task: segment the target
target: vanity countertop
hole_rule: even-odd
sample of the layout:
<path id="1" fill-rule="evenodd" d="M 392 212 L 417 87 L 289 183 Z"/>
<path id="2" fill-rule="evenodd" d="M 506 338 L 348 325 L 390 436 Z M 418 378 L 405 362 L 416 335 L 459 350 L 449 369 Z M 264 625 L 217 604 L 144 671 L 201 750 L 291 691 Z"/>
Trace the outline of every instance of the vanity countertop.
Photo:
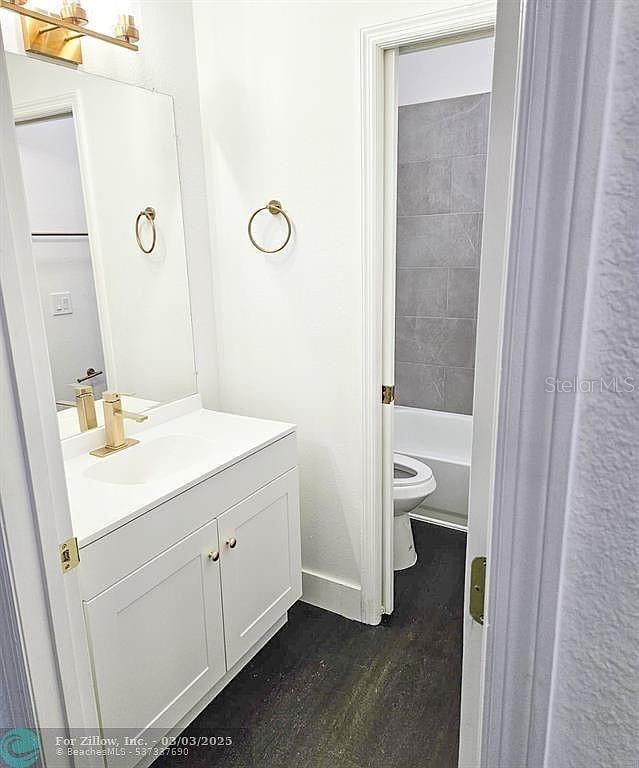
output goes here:
<path id="1" fill-rule="evenodd" d="M 87 545 L 154 507 L 212 476 L 272 443 L 294 432 L 295 427 L 290 424 L 207 410 L 200 406 L 174 418 L 162 418 L 161 409 L 152 410 L 148 423 L 131 427 L 127 420 L 127 433 L 141 442 L 103 459 L 88 454 L 92 447 L 82 435 L 65 442 L 65 469 L 73 528 L 80 547 Z M 119 476 L 125 476 L 125 481 L 110 482 L 97 478 L 112 470 Z M 103 439 L 103 430 L 94 430 L 93 441 Z M 68 444 L 73 440 L 77 441 L 73 447 Z"/>

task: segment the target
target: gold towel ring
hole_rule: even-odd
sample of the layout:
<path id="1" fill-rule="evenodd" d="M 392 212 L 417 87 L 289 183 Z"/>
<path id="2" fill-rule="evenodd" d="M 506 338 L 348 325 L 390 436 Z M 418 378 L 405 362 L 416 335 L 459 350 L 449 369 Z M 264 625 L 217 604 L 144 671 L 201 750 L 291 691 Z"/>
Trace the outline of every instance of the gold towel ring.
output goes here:
<path id="1" fill-rule="evenodd" d="M 139 247 L 144 253 L 148 254 L 152 252 L 156 244 L 156 229 L 154 220 L 156 215 L 155 209 L 151 207 L 147 207 L 137 215 L 135 226 L 135 230 L 137 242 Z M 152 241 L 150 247 L 147 249 L 143 246 L 140 235 L 139 226 L 140 221 L 143 217 L 150 223 L 152 230 Z"/>
<path id="2" fill-rule="evenodd" d="M 259 250 L 265 253 L 270 254 L 278 252 L 285 248 L 289 241 L 292 233 L 292 225 L 289 217 L 282 208 L 280 201 L 276 200 L 270 200 L 267 205 L 256 210 L 251 216 L 248 223 L 248 233 L 251 243 Z M 281 214 L 286 220 L 288 231 L 285 241 L 281 246 L 272 250 L 268 250 L 260 246 L 254 239 L 252 235 L 251 228 L 253 221 L 259 212 L 267 210 L 273 215 Z"/>

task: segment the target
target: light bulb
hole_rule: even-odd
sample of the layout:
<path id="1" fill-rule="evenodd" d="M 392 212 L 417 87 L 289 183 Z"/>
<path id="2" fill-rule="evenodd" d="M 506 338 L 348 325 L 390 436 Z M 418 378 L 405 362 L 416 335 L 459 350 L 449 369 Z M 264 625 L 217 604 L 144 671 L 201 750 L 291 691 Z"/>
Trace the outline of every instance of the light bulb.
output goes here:
<path id="1" fill-rule="evenodd" d="M 116 38 L 131 43 L 136 43 L 139 39 L 139 31 L 135 25 L 135 21 L 133 15 L 125 14 L 119 14 L 117 22 L 114 29 L 114 34 Z"/>
<path id="2" fill-rule="evenodd" d="M 88 17 L 86 12 L 79 2 L 64 2 L 61 9 L 60 14 L 61 18 L 64 20 L 79 26 L 85 26 L 88 22 Z"/>

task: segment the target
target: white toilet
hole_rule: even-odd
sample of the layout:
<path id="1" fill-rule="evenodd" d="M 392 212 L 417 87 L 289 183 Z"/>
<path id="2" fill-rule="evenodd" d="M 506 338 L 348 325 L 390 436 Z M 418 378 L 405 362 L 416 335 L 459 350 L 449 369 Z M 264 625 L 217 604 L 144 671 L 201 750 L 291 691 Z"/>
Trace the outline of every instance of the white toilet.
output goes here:
<path id="1" fill-rule="evenodd" d="M 401 570 L 412 566 L 417 562 L 417 558 L 409 515 L 408 513 L 420 505 L 425 498 L 435 490 L 436 482 L 430 467 L 417 459 L 398 453 L 394 453 L 394 468 L 393 491 L 394 513 L 394 570 Z"/>

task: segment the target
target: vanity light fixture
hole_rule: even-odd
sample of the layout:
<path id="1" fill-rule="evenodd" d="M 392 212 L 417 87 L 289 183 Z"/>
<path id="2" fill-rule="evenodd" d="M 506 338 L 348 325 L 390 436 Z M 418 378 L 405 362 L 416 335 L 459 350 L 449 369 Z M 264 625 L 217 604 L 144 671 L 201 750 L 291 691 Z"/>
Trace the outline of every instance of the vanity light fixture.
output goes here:
<path id="1" fill-rule="evenodd" d="M 116 38 L 128 42 L 126 43 L 135 44 L 139 39 L 139 32 L 134 22 L 134 18 L 132 15 L 124 14 L 120 14 L 118 18 L 118 22 L 115 26 L 114 33 Z"/>
<path id="2" fill-rule="evenodd" d="M 28 0 L 0 0 L 0 8 L 17 13 L 21 16 L 23 40 L 26 52 L 36 53 L 75 64 L 82 64 L 81 37 L 90 37 L 134 51 L 138 51 L 139 31 L 135 25 L 134 17 L 127 14 L 119 14 L 114 30 L 114 36 L 106 35 L 88 28 L 88 15 L 81 3 L 70 0 L 64 0 L 59 14 L 50 13 L 27 7 Z"/>
<path id="3" fill-rule="evenodd" d="M 64 1 L 60 13 L 60 17 L 64 20 L 78 26 L 85 26 L 88 22 L 88 17 L 86 12 L 79 2 L 68 2 Z"/>

